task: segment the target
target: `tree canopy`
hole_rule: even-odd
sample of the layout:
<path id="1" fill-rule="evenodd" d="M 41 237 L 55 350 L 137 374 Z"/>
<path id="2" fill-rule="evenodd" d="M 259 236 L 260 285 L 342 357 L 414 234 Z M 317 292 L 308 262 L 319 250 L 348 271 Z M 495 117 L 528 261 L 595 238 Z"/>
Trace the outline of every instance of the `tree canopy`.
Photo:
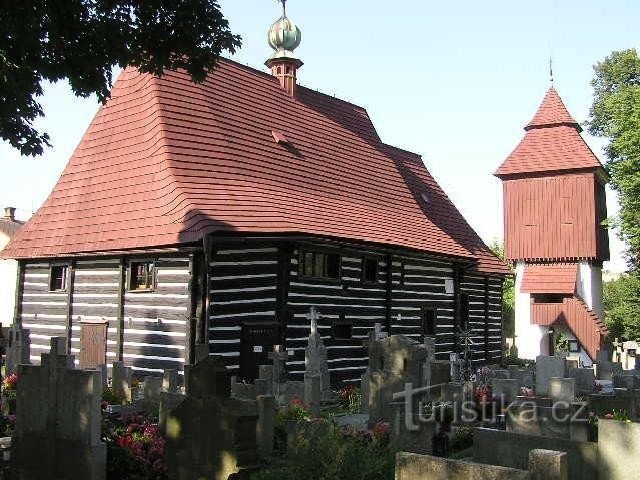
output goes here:
<path id="1" fill-rule="evenodd" d="M 630 340 L 640 339 L 640 277 L 636 274 L 629 274 L 608 282 L 604 283 L 604 296 L 603 300 L 605 313 L 606 324 L 610 332 L 609 337 Z"/>
<path id="2" fill-rule="evenodd" d="M 214 67 L 223 51 L 233 53 L 241 44 L 241 38 L 231 32 L 216 0 L 51 0 L 29 1 L 5 1 L 0 9 L 0 136 L 24 155 L 40 155 L 50 139 L 46 132 L 39 132 L 32 122 L 45 114 L 37 98 L 43 94 L 43 81 L 55 82 L 67 78 L 75 95 L 86 97 L 95 94 L 102 103 L 109 97 L 113 67 L 136 67 L 143 72 L 160 75 L 166 70 L 185 69 L 196 82 L 203 81 L 208 70 Z"/>
<path id="3" fill-rule="evenodd" d="M 514 322 L 515 316 L 515 291 L 514 276 L 509 276 L 504 279 L 503 286 L 502 311 L 503 311 L 504 331 L 506 337 L 513 337 L 515 334 L 515 326 Z M 504 246 L 495 239 L 489 247 L 495 255 L 496 255 L 504 261 L 507 262 L 504 255 Z"/>
<path id="4" fill-rule="evenodd" d="M 640 57 L 635 49 L 613 52 L 601 62 L 594 66 L 595 76 L 591 83 L 594 88 L 594 98 L 587 124 L 589 132 L 594 135 L 607 138 L 609 142 L 604 150 L 608 159 L 606 167 L 611 177 L 610 185 L 618 193 L 620 202 L 620 212 L 615 224 L 622 239 L 627 245 L 627 259 L 632 269 L 640 269 Z"/>

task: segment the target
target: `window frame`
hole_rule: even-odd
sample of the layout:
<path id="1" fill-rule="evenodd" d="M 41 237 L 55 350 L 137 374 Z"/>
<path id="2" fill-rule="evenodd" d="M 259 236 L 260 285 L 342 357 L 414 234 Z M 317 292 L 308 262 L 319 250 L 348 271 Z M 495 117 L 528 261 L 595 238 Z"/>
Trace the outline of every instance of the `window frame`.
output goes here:
<path id="1" fill-rule="evenodd" d="M 67 292 L 69 283 L 69 271 L 70 263 L 55 263 L 49 265 L 48 292 L 60 293 Z M 63 283 L 62 288 L 54 288 L 53 282 L 54 278 L 53 274 L 55 269 L 59 269 L 57 268 L 61 268 L 63 272 L 62 281 Z"/>
<path id="2" fill-rule="evenodd" d="M 129 261 L 127 275 L 127 291 L 132 293 L 145 292 L 152 292 L 156 290 L 157 286 L 157 267 L 155 259 L 133 259 Z M 134 277 L 136 280 L 138 276 L 134 274 L 134 266 L 140 264 L 151 265 L 151 279 L 150 286 L 143 288 L 133 288 Z"/>
<path id="3" fill-rule="evenodd" d="M 314 249 L 301 248 L 299 254 L 298 260 L 299 266 L 298 272 L 300 277 L 306 279 L 319 280 L 333 282 L 340 282 L 342 277 L 342 257 L 339 252 Z M 323 255 L 325 259 L 323 268 L 326 272 L 326 276 L 318 275 L 316 271 L 317 255 Z M 329 269 L 329 259 L 331 256 L 335 256 L 337 260 L 337 276 L 333 277 L 328 275 Z M 311 274 L 307 274 L 305 259 L 307 255 L 311 255 Z"/>
<path id="4" fill-rule="evenodd" d="M 380 263 L 378 258 L 371 256 L 366 256 L 362 258 L 361 267 L 361 282 L 364 284 L 370 284 L 370 285 L 379 283 L 380 275 Z M 376 279 L 372 280 L 365 278 L 365 267 L 367 262 L 374 261 L 375 263 L 375 278 Z"/>

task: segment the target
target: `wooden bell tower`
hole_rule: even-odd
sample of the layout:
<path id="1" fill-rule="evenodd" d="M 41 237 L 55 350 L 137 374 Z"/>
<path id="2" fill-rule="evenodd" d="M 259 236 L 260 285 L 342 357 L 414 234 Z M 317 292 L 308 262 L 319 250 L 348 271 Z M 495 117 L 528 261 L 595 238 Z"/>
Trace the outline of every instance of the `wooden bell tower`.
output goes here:
<path id="1" fill-rule="evenodd" d="M 570 353 L 580 357 L 587 364 L 594 361 L 606 331 L 602 321 L 602 262 L 609 259 L 608 233 L 603 223 L 607 216 L 605 190 L 607 176 L 602 165 L 581 137 L 581 128 L 568 112 L 556 90 L 551 86 L 534 117 L 525 128 L 524 138 L 494 174 L 503 181 L 505 255 L 516 267 L 516 342 L 521 358 L 533 358 L 541 354 L 553 354 L 554 339 L 560 333 L 569 339 Z"/>

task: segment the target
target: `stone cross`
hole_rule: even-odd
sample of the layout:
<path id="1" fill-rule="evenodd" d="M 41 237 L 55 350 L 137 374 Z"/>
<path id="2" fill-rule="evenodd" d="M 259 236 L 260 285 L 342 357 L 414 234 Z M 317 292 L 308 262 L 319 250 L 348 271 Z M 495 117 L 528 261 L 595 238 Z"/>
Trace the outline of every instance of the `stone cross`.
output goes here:
<path id="1" fill-rule="evenodd" d="M 317 325 L 317 321 L 321 316 L 315 307 L 311 307 L 310 313 L 307 316 L 311 323 L 311 332 L 308 339 L 308 343 L 305 352 L 305 383 L 310 382 L 313 376 L 320 376 L 320 387 L 322 392 L 328 392 L 330 389 L 330 382 L 327 359 L 327 351 L 321 336 L 318 331 Z"/>

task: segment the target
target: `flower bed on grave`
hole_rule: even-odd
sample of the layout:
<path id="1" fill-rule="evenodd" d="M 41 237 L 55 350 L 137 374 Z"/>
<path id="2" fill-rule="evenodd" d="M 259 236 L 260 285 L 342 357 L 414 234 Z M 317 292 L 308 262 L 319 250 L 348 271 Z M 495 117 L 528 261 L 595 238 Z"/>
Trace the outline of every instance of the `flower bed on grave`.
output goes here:
<path id="1" fill-rule="evenodd" d="M 165 438 L 160 435 L 156 419 L 144 413 L 138 412 L 119 415 L 111 415 L 103 410 L 102 439 L 107 445 L 107 480 L 167 480 L 167 469 L 165 459 Z"/>
<path id="2" fill-rule="evenodd" d="M 252 474 L 251 480 L 315 480 L 319 479 L 346 480 L 390 480 L 394 479 L 395 455 L 390 444 L 390 428 L 388 424 L 381 422 L 369 430 L 358 429 L 352 426 L 340 427 L 331 421 L 331 412 L 324 412 L 324 418 L 312 418 L 309 407 L 299 400 L 295 398 L 289 406 L 276 416 L 276 450 L 273 458 L 258 471 Z"/>

